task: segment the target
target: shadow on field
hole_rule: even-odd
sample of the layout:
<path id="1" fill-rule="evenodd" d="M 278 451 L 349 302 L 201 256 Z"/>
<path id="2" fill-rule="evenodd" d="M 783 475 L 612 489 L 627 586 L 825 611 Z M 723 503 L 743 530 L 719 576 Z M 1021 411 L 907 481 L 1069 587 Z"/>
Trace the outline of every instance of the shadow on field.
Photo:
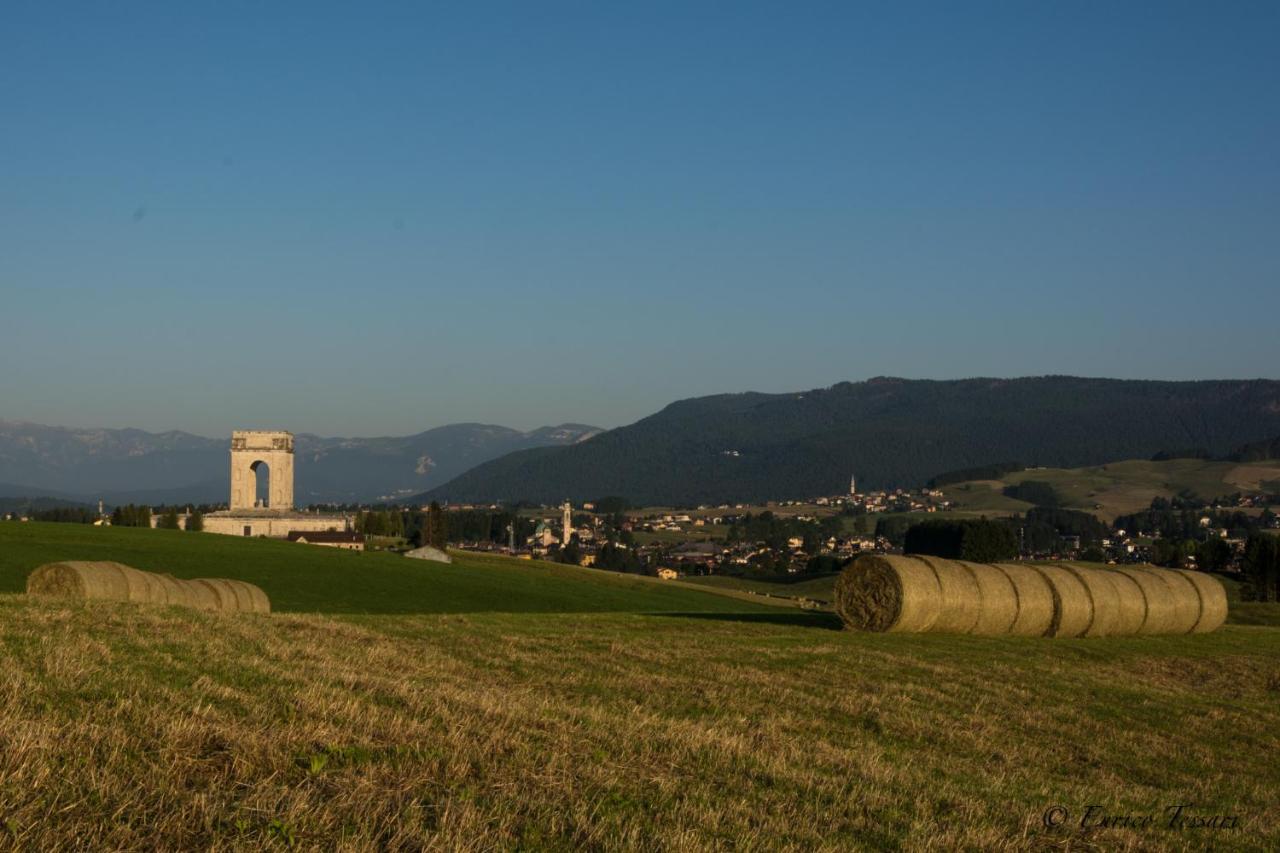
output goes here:
<path id="1" fill-rule="evenodd" d="M 838 616 L 831 612 L 803 612 L 759 613 L 679 612 L 665 612 L 644 614 L 649 616 L 769 624 L 832 630 L 842 630 L 842 624 Z"/>

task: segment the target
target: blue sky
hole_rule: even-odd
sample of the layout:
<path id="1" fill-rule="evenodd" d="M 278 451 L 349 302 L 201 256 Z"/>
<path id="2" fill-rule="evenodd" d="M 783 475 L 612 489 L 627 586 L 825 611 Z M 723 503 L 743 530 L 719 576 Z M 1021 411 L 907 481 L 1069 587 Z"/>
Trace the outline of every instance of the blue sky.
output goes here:
<path id="1" fill-rule="evenodd" d="M 631 422 L 678 398 L 726 391 L 803 389 L 879 375 L 938 378 L 1055 373 L 1156 378 L 1277 377 L 1280 343 L 1280 3 L 377 3 L 7 3 L 0 25 L 0 417 L 81 426 L 177 428 L 218 436 L 240 425 L 350 435 L 403 434 L 466 419 L 529 427 L 572 420 L 610 426 Z"/>

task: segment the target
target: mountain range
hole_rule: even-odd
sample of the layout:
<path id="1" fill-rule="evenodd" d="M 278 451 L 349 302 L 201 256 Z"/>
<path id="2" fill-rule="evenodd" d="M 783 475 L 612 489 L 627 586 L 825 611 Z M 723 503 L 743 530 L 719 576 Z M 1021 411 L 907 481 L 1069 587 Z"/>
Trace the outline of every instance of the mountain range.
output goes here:
<path id="1" fill-rule="evenodd" d="M 91 502 L 103 497 L 108 503 L 226 502 L 229 490 L 229 438 L 214 439 L 179 431 L 152 433 L 136 429 L 77 429 L 0 420 L 0 496 L 49 497 Z M 392 500 L 442 484 L 476 465 L 517 450 L 576 443 L 600 432 L 598 428 L 576 423 L 524 432 L 500 426 L 466 423 L 440 427 L 407 437 L 329 438 L 303 433 L 295 436 L 295 494 L 297 504 Z"/>
<path id="2" fill-rule="evenodd" d="M 843 493 L 856 473 L 860 489 L 915 485 L 948 470 L 1015 460 L 1033 466 L 1075 467 L 1150 456 L 1169 448 L 1198 447 L 1219 455 L 1280 435 L 1280 382 L 1272 380 L 1152 381 L 1047 376 L 1011 379 L 917 380 L 882 378 L 787 394 L 741 393 L 682 400 L 638 422 L 565 447 L 530 448 L 484 463 L 409 501 L 586 500 L 614 494 L 641 505 L 739 502 Z"/>

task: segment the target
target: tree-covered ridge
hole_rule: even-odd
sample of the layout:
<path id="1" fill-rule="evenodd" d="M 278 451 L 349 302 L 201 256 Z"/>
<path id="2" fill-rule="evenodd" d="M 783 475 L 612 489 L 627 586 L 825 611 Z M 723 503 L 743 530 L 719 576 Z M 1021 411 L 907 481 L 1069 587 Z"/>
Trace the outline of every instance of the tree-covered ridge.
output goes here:
<path id="1" fill-rule="evenodd" d="M 687 504 L 749 501 L 845 492 L 854 473 L 862 489 L 918 485 L 941 472 L 1018 460 L 1033 466 L 1074 467 L 1130 458 L 1146 458 L 1169 447 L 1203 447 L 1219 455 L 1280 432 L 1280 382 L 1265 380 L 1175 382 L 1049 377 L 1014 379 L 920 380 L 878 379 L 793 394 L 730 394 L 680 401 L 643 420 L 570 447 L 517 452 L 483 465 L 426 494 L 425 499 L 575 501 L 603 494 L 621 495 L 636 503 Z"/>

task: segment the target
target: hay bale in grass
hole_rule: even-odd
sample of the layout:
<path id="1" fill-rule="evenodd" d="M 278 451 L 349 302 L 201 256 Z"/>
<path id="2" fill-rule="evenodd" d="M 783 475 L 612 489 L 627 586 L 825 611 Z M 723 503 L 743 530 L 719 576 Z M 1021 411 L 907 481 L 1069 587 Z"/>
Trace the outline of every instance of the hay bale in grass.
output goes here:
<path id="1" fill-rule="evenodd" d="M 226 579 L 202 579 L 197 581 L 213 591 L 219 602 L 219 609 L 225 612 L 255 612 L 266 613 L 270 612 L 269 602 L 265 594 L 260 588 L 242 581 Z"/>
<path id="2" fill-rule="evenodd" d="M 1007 632 L 1017 636 L 1046 636 L 1053 622 L 1055 609 L 1053 591 L 1047 579 L 1033 568 L 1026 565 L 1015 563 L 1001 563 L 992 566 L 1007 577 L 1014 589 L 1017 602 L 1017 616 Z"/>
<path id="3" fill-rule="evenodd" d="M 123 573 L 119 571 L 120 564 L 106 561 L 55 562 L 43 565 L 29 575 L 26 592 L 72 598 L 129 601 L 129 586 Z"/>
<path id="4" fill-rule="evenodd" d="M 1106 564 L 1069 561 L 1061 565 L 1094 573 L 1100 573 L 1113 589 L 1114 597 L 1110 599 L 1106 610 L 1112 618 L 1110 625 L 1100 629 L 1103 633 L 1086 633 L 1086 636 L 1130 636 L 1142 633 L 1147 619 L 1147 593 L 1128 573 L 1118 572 Z"/>
<path id="5" fill-rule="evenodd" d="M 948 617 L 940 620 L 945 624 L 970 625 L 963 633 L 988 636 L 1008 635 L 1018 616 L 1018 594 L 1007 574 L 991 565 L 947 559 L 917 554 L 916 558 L 928 564 L 939 578 L 941 588 L 946 589 L 941 580 L 954 573 L 957 578 L 967 574 L 972 581 L 972 586 L 957 585 L 953 587 L 964 591 L 950 597 L 944 592 L 942 613 Z M 970 610 L 974 615 L 973 621 L 969 619 Z M 968 590 L 976 590 L 976 595 L 971 595 Z"/>
<path id="6" fill-rule="evenodd" d="M 1226 620 L 1226 588 L 1222 586 L 1222 581 L 1200 571 L 1190 571 L 1183 569 L 1175 569 L 1176 573 L 1184 576 L 1196 588 L 1201 604 L 1201 614 L 1192 630 L 1192 634 L 1203 634 L 1219 629 Z"/>
<path id="7" fill-rule="evenodd" d="M 1186 634 L 1192 632 L 1200 618 L 1200 595 L 1196 586 L 1182 574 L 1173 570 L 1145 566 L 1141 569 L 1158 577 L 1168 586 L 1171 605 L 1171 614 L 1168 630 L 1162 633 Z"/>
<path id="8" fill-rule="evenodd" d="M 1088 592 L 1092 604 L 1093 618 L 1082 636 L 1088 637 L 1109 636 L 1117 635 L 1122 619 L 1122 605 L 1119 592 L 1108 571 L 1083 564 L 1061 563 L 1062 567 L 1076 575 Z"/>
<path id="9" fill-rule="evenodd" d="M 983 603 L 981 589 L 973 573 L 958 562 L 939 558 L 914 555 L 914 559 L 930 567 L 935 575 L 940 592 L 939 613 L 930 631 L 965 634 L 972 633 L 982 616 Z"/>
<path id="10" fill-rule="evenodd" d="M 913 559 L 890 555 L 878 556 L 867 555 L 859 557 L 837 577 L 834 593 L 835 608 L 845 625 L 855 630 L 882 632 L 921 632 L 931 630 L 938 616 L 941 600 L 941 592 L 934 572 L 928 565 Z"/>
<path id="11" fill-rule="evenodd" d="M 1224 623 L 1226 614 L 1226 592 L 1218 581 L 1197 572 L 1172 571 L 1153 567 L 1114 567 L 1068 562 L 1043 565 L 1019 564 L 987 565 L 930 557 L 862 556 L 836 580 L 836 609 L 847 626 L 870 631 L 970 633 L 988 635 L 1087 637 L 1210 631 Z"/>
<path id="12" fill-rule="evenodd" d="M 227 586 L 225 581 L 218 579 L 196 579 L 191 582 L 200 585 L 208 591 L 214 604 L 213 609 L 225 612 L 234 612 L 237 608 L 237 601 L 233 590 Z"/>
<path id="13" fill-rule="evenodd" d="M 1109 567 L 1115 576 L 1127 578 L 1131 583 L 1138 587 L 1143 597 L 1145 609 L 1145 617 L 1142 625 L 1136 633 L 1143 635 L 1162 634 L 1170 633 L 1174 620 L 1174 603 L 1168 584 L 1155 574 L 1135 566 L 1117 566 Z"/>
<path id="14" fill-rule="evenodd" d="M 1093 620 L 1093 604 L 1089 591 L 1077 575 L 1067 569 L 1055 564 L 1029 566 L 1045 579 L 1051 590 L 1053 601 L 1053 617 L 1045 636 L 1053 637 L 1079 637 L 1085 635 Z"/>
<path id="15" fill-rule="evenodd" d="M 1200 615 L 1191 633 L 1203 633 L 1215 630 L 1225 622 L 1228 612 L 1227 598 L 1224 586 L 1219 580 L 1203 572 L 1183 570 L 1173 570 L 1184 576 L 1196 588 L 1200 603 Z"/>
<path id="16" fill-rule="evenodd" d="M 161 574 L 149 573 L 156 590 L 157 601 L 176 606 L 193 606 L 190 594 L 184 583 L 168 574 Z"/>
<path id="17" fill-rule="evenodd" d="M 173 605 L 228 612 L 270 612 L 269 600 L 262 590 L 245 582 L 215 579 L 180 580 L 169 576 L 140 571 L 119 563 L 100 561 L 66 561 L 42 565 L 28 576 L 27 589 L 28 594 L 46 595 L 85 600 L 90 599 Z"/>

